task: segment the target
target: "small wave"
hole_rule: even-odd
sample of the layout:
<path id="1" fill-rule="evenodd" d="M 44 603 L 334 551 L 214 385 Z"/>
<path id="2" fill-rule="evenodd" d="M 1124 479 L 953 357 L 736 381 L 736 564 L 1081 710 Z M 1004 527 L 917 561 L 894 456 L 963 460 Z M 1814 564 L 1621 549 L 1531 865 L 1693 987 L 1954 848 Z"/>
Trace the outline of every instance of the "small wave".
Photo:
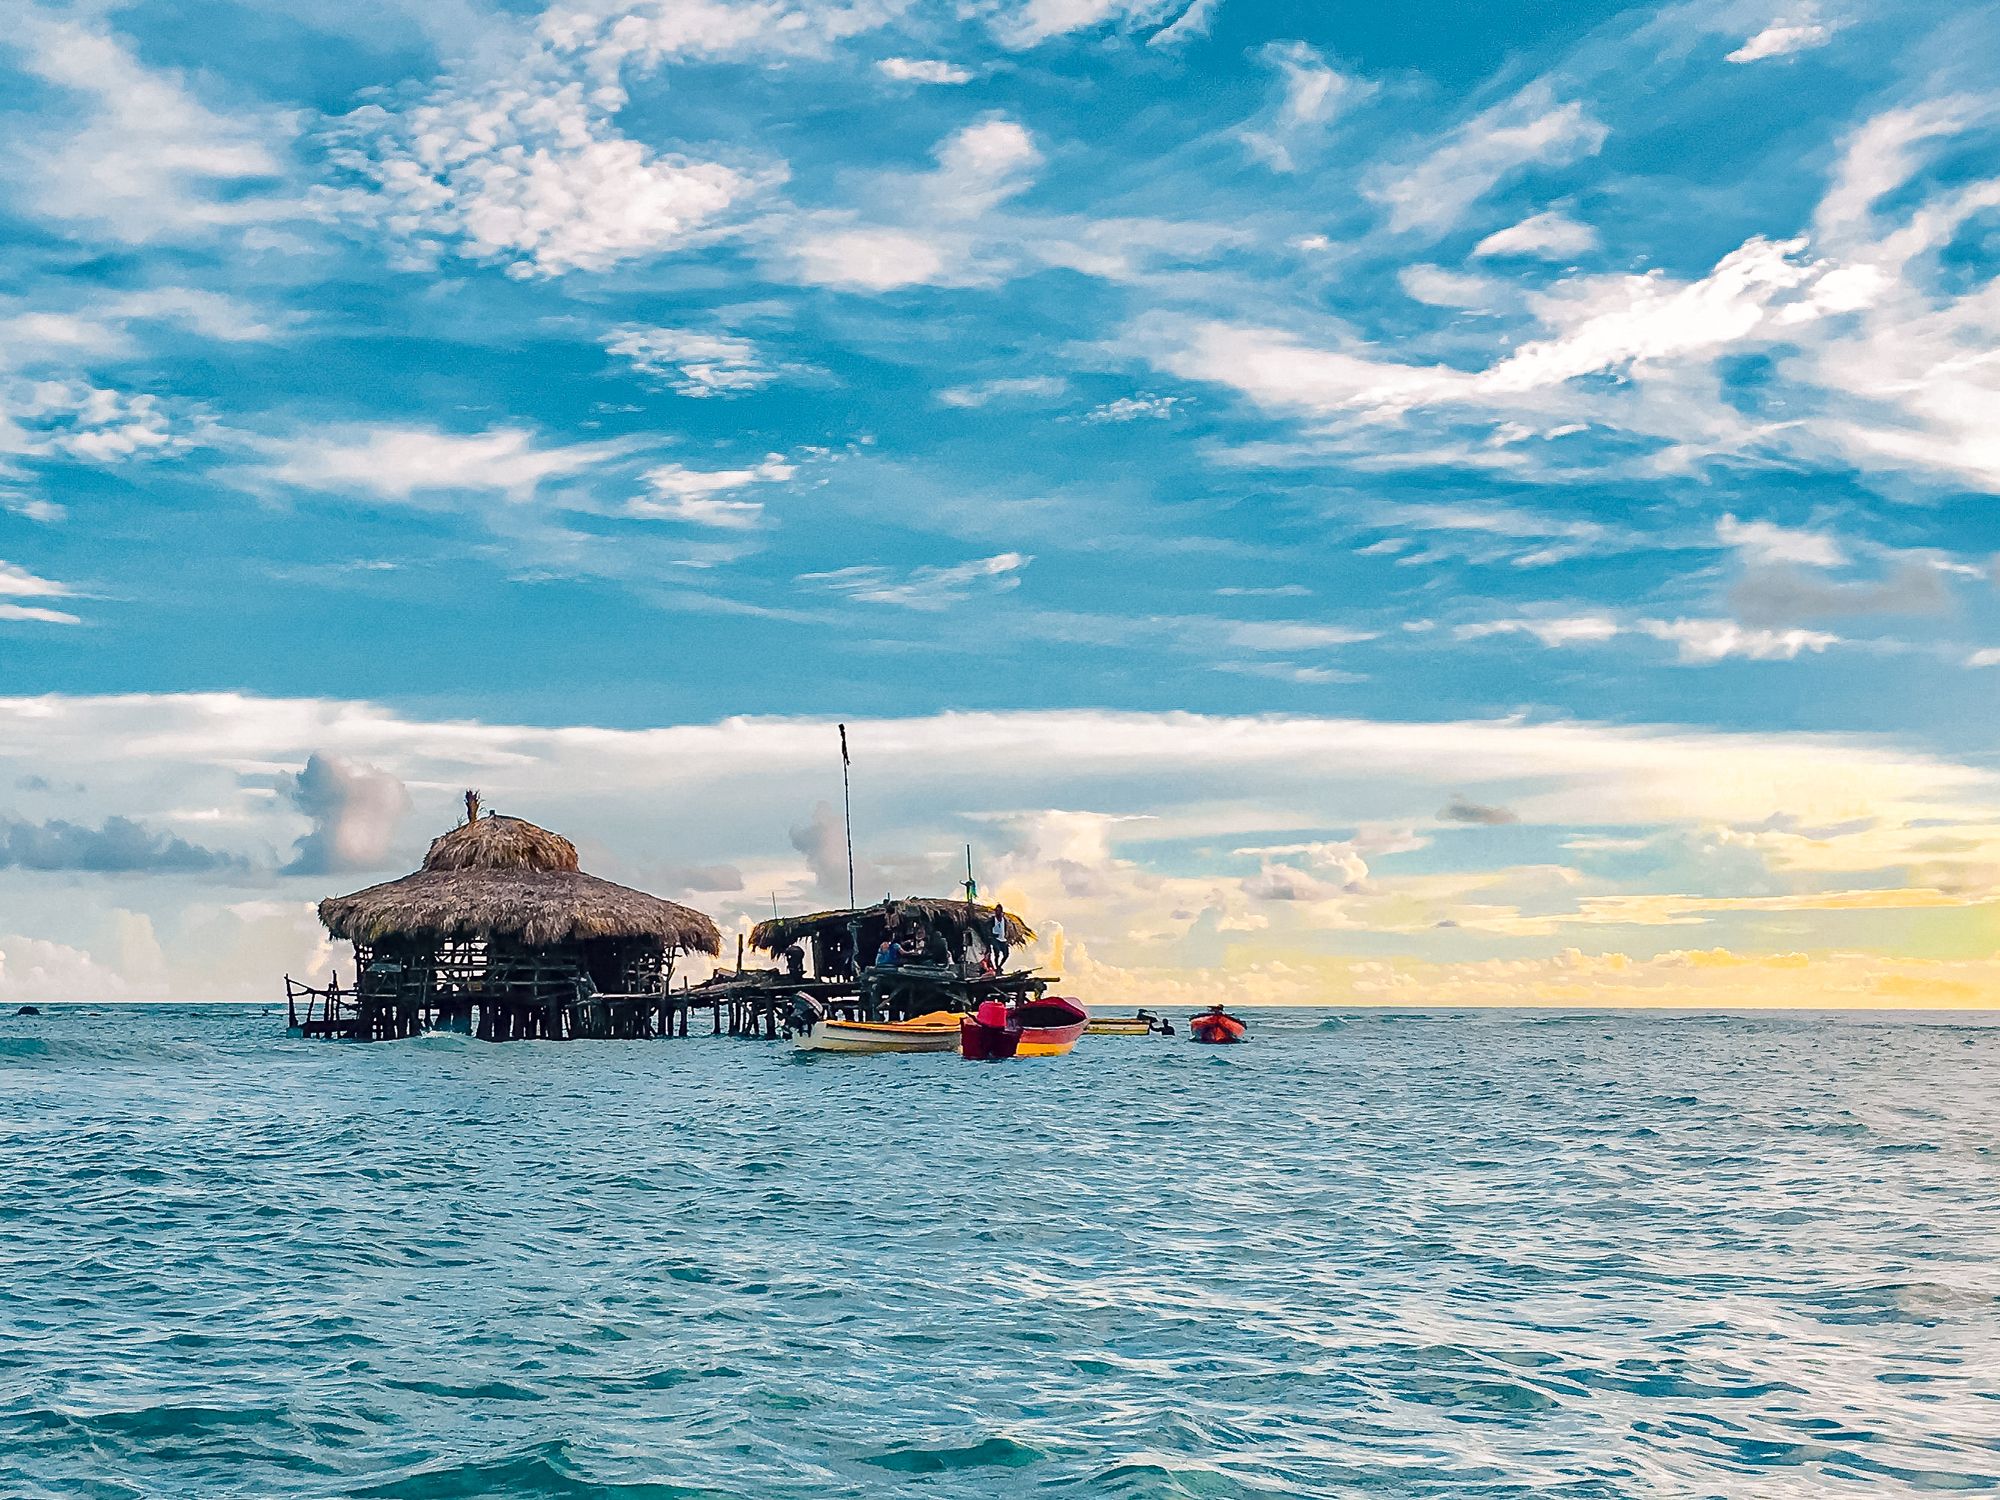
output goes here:
<path id="1" fill-rule="evenodd" d="M 934 1473 L 973 1468 L 1019 1468 L 1038 1462 L 1046 1456 L 1039 1450 L 1005 1437 L 995 1436 L 970 1445 L 938 1448 L 906 1447 L 868 1456 L 864 1461 L 876 1467 L 902 1473 Z"/>
<path id="2" fill-rule="evenodd" d="M 736 1500 L 740 1492 L 648 1479 L 598 1479 L 580 1473 L 569 1457 L 569 1443 L 560 1439 L 482 1462 L 469 1460 L 423 1467 L 391 1480 L 351 1490 L 350 1494 L 382 1500 Z"/>

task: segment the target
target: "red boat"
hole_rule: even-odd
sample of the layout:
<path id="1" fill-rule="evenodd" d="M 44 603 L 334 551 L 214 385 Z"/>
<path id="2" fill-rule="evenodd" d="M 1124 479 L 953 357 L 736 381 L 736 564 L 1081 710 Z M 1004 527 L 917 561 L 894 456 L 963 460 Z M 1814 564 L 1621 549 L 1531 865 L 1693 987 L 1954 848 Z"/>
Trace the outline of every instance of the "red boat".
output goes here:
<path id="1" fill-rule="evenodd" d="M 1209 1011 L 1195 1015 L 1189 1022 L 1194 1042 L 1206 1044 L 1227 1044 L 1245 1042 L 1248 1027 L 1242 1020 L 1224 1012 L 1219 1005 Z"/>
<path id="2" fill-rule="evenodd" d="M 989 1061 L 1005 1060 L 1016 1056 L 1022 1038 L 1022 1024 L 1002 1001 L 990 1000 L 980 1003 L 973 1015 L 960 1018 L 960 1048 L 962 1056 L 970 1060 Z"/>
<path id="3" fill-rule="evenodd" d="M 1075 1001 L 1059 996 L 1047 996 L 1014 1006 L 1015 1018 L 1022 1031 L 1017 1051 L 1019 1056 L 1056 1056 L 1068 1053 L 1082 1036 L 1089 1023 L 1088 1011 Z"/>

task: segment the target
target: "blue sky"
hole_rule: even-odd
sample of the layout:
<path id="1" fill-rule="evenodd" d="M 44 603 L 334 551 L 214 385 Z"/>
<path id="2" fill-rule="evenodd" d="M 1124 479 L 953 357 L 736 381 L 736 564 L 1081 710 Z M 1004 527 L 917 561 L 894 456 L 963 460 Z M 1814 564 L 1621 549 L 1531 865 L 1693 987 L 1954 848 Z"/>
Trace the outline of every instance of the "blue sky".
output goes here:
<path id="1" fill-rule="evenodd" d="M 0 771 L 0 991 L 251 993 L 268 967 L 320 963 L 311 897 L 405 868 L 473 780 L 596 847 L 599 867 L 740 919 L 834 896 L 819 852 L 823 719 L 861 722 L 868 852 L 884 882 L 935 885 L 964 841 L 1063 937 L 1060 960 L 1104 988 L 1152 996 L 1526 998 L 1572 983 L 1610 1000 L 1847 993 L 1877 1001 L 1986 998 L 2000 804 L 1991 758 L 2000 433 L 2000 115 L 1993 16 L 1974 5 L 1344 6 L 1181 0 L 685 0 L 663 3 L 36 6 L 13 0 L 0 48 Z"/>

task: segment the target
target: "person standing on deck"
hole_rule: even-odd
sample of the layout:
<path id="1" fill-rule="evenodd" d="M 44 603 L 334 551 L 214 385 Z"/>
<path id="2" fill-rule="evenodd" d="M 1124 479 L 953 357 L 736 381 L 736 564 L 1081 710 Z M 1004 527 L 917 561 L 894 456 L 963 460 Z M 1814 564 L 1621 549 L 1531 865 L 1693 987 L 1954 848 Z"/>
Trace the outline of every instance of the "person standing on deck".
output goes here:
<path id="1" fill-rule="evenodd" d="M 996 903 L 988 946 L 996 971 L 1004 970 L 1010 951 L 1007 917 L 1003 907 Z"/>

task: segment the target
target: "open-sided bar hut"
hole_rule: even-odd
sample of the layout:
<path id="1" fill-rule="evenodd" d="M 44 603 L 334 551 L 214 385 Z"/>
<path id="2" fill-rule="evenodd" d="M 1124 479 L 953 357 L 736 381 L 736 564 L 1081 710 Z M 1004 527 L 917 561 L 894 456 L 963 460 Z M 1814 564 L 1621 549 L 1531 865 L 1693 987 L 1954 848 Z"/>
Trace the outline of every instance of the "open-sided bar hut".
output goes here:
<path id="1" fill-rule="evenodd" d="M 683 952 L 719 953 L 720 935 L 714 921 L 690 908 L 583 873 L 570 840 L 521 819 L 480 813 L 477 793 L 467 794 L 468 821 L 433 841 L 420 869 L 407 877 L 322 901 L 318 915 L 331 934 L 354 943 L 358 968 L 352 997 L 330 997 L 321 1033 L 370 1040 L 413 1035 L 425 1029 L 459 1029 L 489 1040 L 657 1035 L 671 1020 L 674 959 Z"/>
<path id="2" fill-rule="evenodd" d="M 953 966 L 974 967 L 988 954 L 996 907 L 963 901 L 918 897 L 887 900 L 873 907 L 767 919 L 751 929 L 750 947 L 778 955 L 797 945 L 806 950 L 807 973 L 814 979 L 852 978 L 868 967 L 885 937 L 903 938 L 910 930 L 940 936 Z M 1006 913 L 1008 948 L 1017 949 L 1037 940 L 1034 931 L 1014 913 Z"/>

